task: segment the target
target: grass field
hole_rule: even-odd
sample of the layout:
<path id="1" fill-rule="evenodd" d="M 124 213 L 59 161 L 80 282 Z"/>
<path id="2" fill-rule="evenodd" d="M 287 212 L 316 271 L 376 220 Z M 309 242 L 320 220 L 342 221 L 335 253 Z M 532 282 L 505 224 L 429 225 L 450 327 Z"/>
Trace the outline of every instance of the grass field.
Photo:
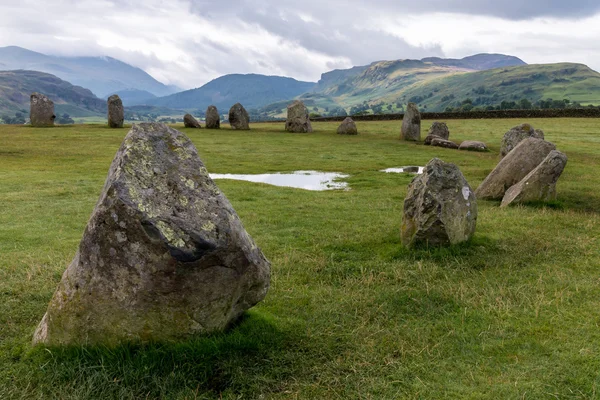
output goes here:
<path id="1" fill-rule="evenodd" d="M 84 228 L 96 202 L 113 157 L 128 129 L 111 130 L 99 125 L 70 126 L 42 129 L 19 126 L 0 126 L 0 399 L 213 399 L 400 399 L 483 399 L 600 399 L 600 121 L 595 119 L 528 120 L 570 157 L 558 187 L 559 199 L 548 206 L 519 206 L 501 210 L 496 202 L 479 202 L 478 231 L 470 244 L 449 248 L 411 251 L 401 248 L 399 232 L 404 198 L 411 175 L 378 173 L 382 168 L 424 164 L 434 156 L 457 164 L 475 189 L 496 164 L 502 134 L 523 120 L 448 120 L 452 141 L 483 140 L 493 150 L 489 153 L 468 153 L 398 141 L 400 122 L 358 122 L 359 137 L 337 136 L 335 123 L 315 123 L 313 134 L 284 134 L 283 123 L 253 125 L 251 132 L 184 130 L 194 141 L 210 173 L 255 173 L 312 169 L 350 174 L 350 191 L 312 192 L 237 181 L 217 180 L 252 236 L 272 263 L 272 287 L 266 299 L 226 333 L 195 338 L 183 343 L 134 344 L 113 348 L 31 348 L 31 337 L 66 267 L 73 257 Z M 423 121 L 424 134 L 432 121 Z"/>

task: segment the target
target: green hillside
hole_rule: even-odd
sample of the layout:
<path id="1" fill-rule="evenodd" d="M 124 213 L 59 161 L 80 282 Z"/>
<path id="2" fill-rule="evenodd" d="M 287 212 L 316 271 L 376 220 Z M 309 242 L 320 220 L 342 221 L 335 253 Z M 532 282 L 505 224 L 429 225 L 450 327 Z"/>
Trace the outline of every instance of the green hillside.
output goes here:
<path id="1" fill-rule="evenodd" d="M 312 112 L 327 115 L 361 112 L 376 113 L 402 111 L 407 102 L 415 102 L 425 111 L 443 111 L 450 107 L 459 107 L 465 100 L 477 107 L 483 108 L 500 105 L 503 101 L 519 103 L 523 98 L 533 104 L 541 100 L 549 99 L 560 100 L 566 99 L 571 102 L 583 105 L 600 105 L 600 74 L 582 64 L 567 63 L 514 66 L 478 71 L 452 66 L 446 66 L 415 60 L 399 60 L 375 63 L 360 72 L 341 79 L 342 75 L 333 76 L 328 82 L 318 82 L 322 90 L 305 94 L 297 97 L 304 101 Z M 285 117 L 285 107 L 289 101 L 281 101 L 262 108 L 259 112 L 266 116 Z"/>
<path id="2" fill-rule="evenodd" d="M 32 92 L 40 92 L 49 97 L 55 104 L 55 111 L 57 115 L 67 113 L 74 117 L 102 115 L 106 113 L 106 102 L 98 98 L 89 90 L 69 83 L 53 75 L 34 71 L 16 70 L 18 71 L 0 71 L 0 115 L 13 115 L 18 112 L 28 116 L 30 104 L 30 96 Z"/>

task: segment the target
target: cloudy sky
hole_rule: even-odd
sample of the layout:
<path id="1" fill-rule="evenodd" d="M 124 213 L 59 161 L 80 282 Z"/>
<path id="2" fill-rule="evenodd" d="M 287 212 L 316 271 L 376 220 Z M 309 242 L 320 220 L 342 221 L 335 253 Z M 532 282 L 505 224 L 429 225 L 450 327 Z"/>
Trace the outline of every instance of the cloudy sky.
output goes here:
<path id="1" fill-rule="evenodd" d="M 386 59 L 421 58 L 429 56 L 460 57 L 483 52 L 505 53 L 517 56 L 529 63 L 545 63 L 565 61 L 584 63 L 600 71 L 600 1 L 516 0 L 262 0 L 0 0 L 0 46 L 16 45 L 47 54 L 60 55 L 112 56 L 141 68 L 159 80 L 185 88 L 197 87 L 216 77 L 230 73 L 255 73 L 290 76 L 302 80 L 317 81 L 322 72 Z"/>

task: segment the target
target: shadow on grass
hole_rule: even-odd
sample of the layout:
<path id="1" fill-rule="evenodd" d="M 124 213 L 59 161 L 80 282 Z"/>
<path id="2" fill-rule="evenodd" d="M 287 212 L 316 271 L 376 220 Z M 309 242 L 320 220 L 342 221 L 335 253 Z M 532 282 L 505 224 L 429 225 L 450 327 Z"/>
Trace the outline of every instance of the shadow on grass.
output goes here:
<path id="1" fill-rule="evenodd" d="M 304 342 L 298 330 L 283 332 L 265 317 L 250 313 L 225 333 L 203 336 L 179 343 L 131 344 L 110 348 L 100 346 L 59 348 L 36 347 L 27 357 L 30 365 L 37 370 L 28 383 L 39 394 L 40 388 L 47 397 L 74 398 L 169 398 L 173 397 L 192 398 L 213 398 L 226 394 L 246 398 L 257 398 L 262 392 L 280 392 L 294 374 L 297 367 L 291 354 L 311 351 L 300 348 L 299 343 Z"/>

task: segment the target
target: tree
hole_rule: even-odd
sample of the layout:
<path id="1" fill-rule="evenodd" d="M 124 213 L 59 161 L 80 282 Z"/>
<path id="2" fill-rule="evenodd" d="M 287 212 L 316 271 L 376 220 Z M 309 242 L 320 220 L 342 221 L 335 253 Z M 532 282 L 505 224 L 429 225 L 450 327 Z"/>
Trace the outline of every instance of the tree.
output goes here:
<path id="1" fill-rule="evenodd" d="M 519 104 L 520 108 L 525 110 L 527 109 L 531 109 L 533 106 L 531 102 L 528 99 L 524 98 L 520 100 Z"/>

